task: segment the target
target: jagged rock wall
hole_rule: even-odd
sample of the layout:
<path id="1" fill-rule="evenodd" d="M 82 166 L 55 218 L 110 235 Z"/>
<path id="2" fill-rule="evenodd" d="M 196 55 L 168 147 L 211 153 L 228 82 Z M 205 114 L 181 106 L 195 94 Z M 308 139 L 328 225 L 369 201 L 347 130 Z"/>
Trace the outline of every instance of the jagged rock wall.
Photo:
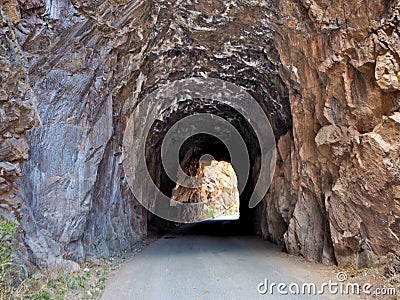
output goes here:
<path id="1" fill-rule="evenodd" d="M 0 215 L 14 220 L 18 222 L 23 215 L 22 209 L 24 201 L 20 196 L 17 182 L 21 175 L 21 163 L 27 159 L 29 155 L 29 147 L 25 135 L 27 130 L 40 123 L 36 108 L 36 97 L 30 85 L 26 58 L 16 38 L 14 25 L 18 20 L 18 16 L 11 8 L 4 11 L 0 9 Z M 17 238 L 20 246 L 21 261 L 28 261 L 28 252 L 22 240 L 22 226 L 20 226 L 18 232 Z"/>
<path id="2" fill-rule="evenodd" d="M 38 112 L 43 122 L 27 135 L 31 156 L 21 169 L 24 177 L 19 183 L 19 197 L 14 182 L 19 172 L 7 171 L 0 178 L 1 204 L 8 212 L 21 205 L 20 221 L 25 231 L 24 241 L 36 264 L 76 267 L 72 260 L 80 261 L 88 254 L 107 254 L 127 249 L 146 234 L 147 214 L 129 191 L 122 168 L 122 139 L 127 119 L 135 106 L 145 95 L 168 82 L 193 76 L 216 77 L 233 82 L 243 87 L 257 99 L 269 113 L 278 142 L 279 157 L 277 171 L 262 212 L 260 229 L 264 236 L 284 245 L 289 252 L 322 262 L 354 263 L 359 240 L 368 239 L 375 254 L 382 255 L 399 247 L 399 80 L 399 1 L 299 1 L 272 0 L 268 1 L 177 1 L 171 4 L 164 1 L 131 1 L 4 0 L 0 10 L 6 14 L 7 24 L 2 14 L 2 47 L 11 41 L 16 51 L 1 51 L 1 70 L 11 70 L 1 75 L 0 108 L 8 117 L 15 113 L 20 117 L 2 120 L 1 163 L 18 163 L 27 158 L 27 145 L 24 141 L 24 132 L 34 124 L 34 94 L 38 100 Z M 23 72 L 21 56 L 26 56 L 28 75 Z M 11 91 L 18 91 L 17 96 L 2 96 Z"/>
<path id="3" fill-rule="evenodd" d="M 30 85 L 29 78 L 27 74 L 27 63 L 24 55 L 17 41 L 12 23 L 6 17 L 4 12 L 0 9 L 0 213 L 5 214 L 10 217 L 18 217 L 22 203 L 22 199 L 18 195 L 18 187 L 16 183 L 17 179 L 21 176 L 21 163 L 28 158 L 28 154 L 29 148 L 25 136 L 26 131 L 39 123 L 36 107 L 36 97 Z"/>
<path id="4" fill-rule="evenodd" d="M 381 256 L 398 249 L 400 244 L 400 206 L 399 198 L 400 176 L 400 120 L 399 116 L 400 98 L 399 86 L 400 74 L 400 37 L 400 1 L 278 1 L 284 22 L 274 38 L 284 67 L 281 73 L 290 91 L 290 99 L 293 122 L 292 132 L 279 141 L 279 150 L 282 161 L 267 201 L 267 221 L 271 219 L 264 234 L 285 244 L 289 252 L 297 253 L 314 260 L 354 265 L 360 241 L 367 238 L 375 255 Z M 283 239 L 275 234 L 282 221 L 289 225 Z M 283 218 L 269 216 L 278 210 Z"/>
<path id="5" fill-rule="evenodd" d="M 129 51 L 146 45 L 137 43 L 133 46 L 125 44 L 128 32 L 110 38 L 108 28 L 79 11 L 68 1 L 46 3 L 44 15 L 34 12 L 27 12 L 26 23 L 20 22 L 23 34 L 19 39 L 30 58 L 30 78 L 39 101 L 38 110 L 44 126 L 34 129 L 28 136 L 31 152 L 30 160 L 24 167 L 25 176 L 21 184 L 26 203 L 26 210 L 29 217 L 25 219 L 26 234 L 25 241 L 31 251 L 33 259 L 40 265 L 61 265 L 76 268 L 72 261 L 81 261 L 89 254 L 107 255 L 128 249 L 146 234 L 147 215 L 131 194 L 123 175 L 121 161 L 121 144 L 125 111 L 121 113 L 123 105 L 132 95 L 125 86 L 128 77 L 133 76 L 127 66 L 132 57 Z M 138 20 L 131 14 L 128 20 L 133 23 Z M 119 97 L 118 93 L 129 93 Z M 37 236 L 42 236 L 39 244 Z"/>

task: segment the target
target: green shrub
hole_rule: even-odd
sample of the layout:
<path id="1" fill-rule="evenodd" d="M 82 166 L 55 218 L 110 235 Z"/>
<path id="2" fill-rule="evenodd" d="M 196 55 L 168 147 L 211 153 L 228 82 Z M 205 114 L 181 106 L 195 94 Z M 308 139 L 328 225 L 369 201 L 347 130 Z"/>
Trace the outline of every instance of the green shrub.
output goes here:
<path id="1" fill-rule="evenodd" d="M 215 217 L 216 212 L 215 212 L 214 208 L 210 207 L 209 207 L 206 212 L 206 215 L 208 219 L 214 219 Z"/>
<path id="2" fill-rule="evenodd" d="M 38 300 L 50 300 L 51 298 L 51 294 L 47 291 L 41 291 L 36 294 L 35 294 L 33 299 Z"/>
<path id="3" fill-rule="evenodd" d="M 13 295 L 17 288 L 15 286 L 15 281 L 17 278 L 17 271 L 19 267 L 15 262 L 15 255 L 17 247 L 16 238 L 16 232 L 17 228 L 15 223 L 0 216 L 0 299 L 12 299 Z"/>

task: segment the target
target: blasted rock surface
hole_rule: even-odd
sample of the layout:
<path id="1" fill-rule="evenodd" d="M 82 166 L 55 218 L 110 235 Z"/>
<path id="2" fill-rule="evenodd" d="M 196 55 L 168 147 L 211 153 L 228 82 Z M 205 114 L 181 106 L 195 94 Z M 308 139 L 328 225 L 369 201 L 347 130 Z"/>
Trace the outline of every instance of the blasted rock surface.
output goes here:
<path id="1" fill-rule="evenodd" d="M 17 41 L 12 23 L 7 18 L 6 13 L 0 10 L 0 117 L 0 212 L 5 214 L 14 213 L 14 217 L 19 214 L 19 210 L 21 206 L 22 199 L 18 197 L 18 189 L 16 181 L 21 175 L 21 163 L 27 159 L 29 150 L 25 135 L 26 131 L 39 123 L 36 107 L 36 98 L 30 84 L 27 72 L 27 63 L 23 53 Z"/>
<path id="2" fill-rule="evenodd" d="M 272 235 L 286 246 L 289 252 L 297 253 L 314 260 L 328 262 L 336 261 L 341 265 L 355 265 L 361 241 L 367 240 L 374 254 L 380 256 L 399 249 L 400 229 L 400 209 L 399 202 L 400 168 L 399 109 L 400 105 L 399 78 L 399 35 L 400 1 L 279 1 L 279 7 L 283 17 L 283 26 L 275 40 L 284 67 L 281 74 L 289 88 L 293 127 L 290 138 L 286 136 L 279 141 L 279 150 L 282 161 L 270 194 L 267 198 L 267 217 L 268 229 L 266 235 Z M 276 222 L 283 222 L 289 226 L 282 239 L 275 237 L 273 228 Z M 279 211 L 281 218 L 274 222 L 268 222 L 272 209 Z M 289 147 L 287 140 L 292 140 Z M 294 210 L 290 207 L 295 202 Z"/>

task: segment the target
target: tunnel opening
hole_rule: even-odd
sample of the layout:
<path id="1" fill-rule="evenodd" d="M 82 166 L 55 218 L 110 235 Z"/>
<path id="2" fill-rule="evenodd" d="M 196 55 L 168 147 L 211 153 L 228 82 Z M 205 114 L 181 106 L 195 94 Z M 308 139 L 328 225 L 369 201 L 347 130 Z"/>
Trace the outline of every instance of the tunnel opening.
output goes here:
<path id="1" fill-rule="evenodd" d="M 227 147 L 220 139 L 210 134 L 200 133 L 187 138 L 179 150 L 179 165 L 185 174 L 179 178 L 172 192 L 171 199 L 183 203 L 203 203 L 208 207 L 205 207 L 205 213 L 202 217 L 206 219 L 221 220 L 235 220 L 239 219 L 239 194 L 237 177 L 231 163 L 231 156 Z M 182 178 L 199 186 L 190 188 L 180 184 L 179 181 L 185 182 Z"/>
<path id="2" fill-rule="evenodd" d="M 260 146 L 256 135 L 253 129 L 246 119 L 240 113 L 230 106 L 208 99 L 193 99 L 179 102 L 176 106 L 164 111 L 161 118 L 153 124 L 146 141 L 146 161 L 150 175 L 157 186 L 164 195 L 171 197 L 176 184 L 167 173 L 162 163 L 161 147 L 166 134 L 174 125 L 178 121 L 188 116 L 201 113 L 205 113 L 219 116 L 229 122 L 240 134 L 244 140 L 249 161 L 249 173 L 246 182 L 240 182 L 244 186 L 239 198 L 239 220 L 232 222 L 232 230 L 237 233 L 246 234 L 255 234 L 255 224 L 254 224 L 256 209 L 249 209 L 249 199 L 253 192 L 255 183 L 258 178 L 260 167 Z M 206 155 L 210 155 L 214 160 L 231 163 L 231 157 L 229 151 L 223 141 L 216 137 L 209 134 L 200 133 L 192 136 L 185 140 L 179 150 L 179 162 L 183 170 L 190 176 L 189 166 L 194 166 L 199 167 L 200 158 Z M 158 231 L 165 229 L 166 231 L 179 225 L 150 214 L 149 219 L 149 229 Z M 240 166 L 232 164 L 235 173 L 240 172 Z M 211 223 L 219 226 L 216 221 Z"/>
<path id="3" fill-rule="evenodd" d="M 185 173 L 189 176 L 195 176 L 189 172 L 194 166 L 197 170 L 200 166 L 200 159 L 206 155 L 210 155 L 214 159 L 218 161 L 223 161 L 231 163 L 231 159 L 229 151 L 224 143 L 216 137 L 209 134 L 201 133 L 192 136 L 185 140 L 184 144 L 179 148 L 179 164 Z M 161 180 L 159 188 L 166 195 L 170 197 L 172 194 L 172 190 L 175 185 L 175 183 L 170 177 L 166 175 L 164 167 L 162 166 Z M 175 174 L 177 171 L 177 166 L 175 169 Z"/>

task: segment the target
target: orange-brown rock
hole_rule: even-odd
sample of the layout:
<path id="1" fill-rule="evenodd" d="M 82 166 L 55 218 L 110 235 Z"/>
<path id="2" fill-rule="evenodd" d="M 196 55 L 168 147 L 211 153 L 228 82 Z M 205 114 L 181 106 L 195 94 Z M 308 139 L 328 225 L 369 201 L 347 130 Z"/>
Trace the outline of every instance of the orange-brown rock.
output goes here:
<path id="1" fill-rule="evenodd" d="M 207 161 L 200 161 L 198 168 L 195 172 L 188 172 L 194 174 L 193 180 L 188 180 L 199 184 L 197 188 L 189 188 L 177 184 L 172 193 L 172 200 L 184 203 L 204 203 L 200 211 L 191 211 L 200 215 L 200 219 L 217 219 L 223 217 L 239 218 L 239 194 L 236 175 L 232 166 L 229 162 L 213 160 Z M 188 183 L 186 179 L 178 182 Z"/>
<path id="2" fill-rule="evenodd" d="M 399 112 L 400 102 L 399 83 L 399 35 L 400 1 L 284 1 L 280 0 L 279 5 L 283 20 L 275 41 L 284 67 L 281 72 L 290 90 L 290 99 L 293 122 L 293 142 L 281 137 L 279 144 L 286 143 L 291 146 L 289 156 L 287 148 L 278 147 L 282 161 L 278 167 L 278 175 L 274 180 L 270 194 L 266 197 L 267 207 L 276 207 L 282 217 L 287 216 L 287 209 L 280 202 L 295 203 L 294 210 L 289 216 L 288 229 L 283 239 L 288 251 L 300 254 L 313 260 L 355 265 L 357 252 L 363 239 L 367 239 L 374 253 L 381 256 L 400 248 L 400 208 L 399 204 L 400 166 Z M 272 213 L 267 209 L 267 217 Z M 273 234 L 268 230 L 267 236 Z"/>

